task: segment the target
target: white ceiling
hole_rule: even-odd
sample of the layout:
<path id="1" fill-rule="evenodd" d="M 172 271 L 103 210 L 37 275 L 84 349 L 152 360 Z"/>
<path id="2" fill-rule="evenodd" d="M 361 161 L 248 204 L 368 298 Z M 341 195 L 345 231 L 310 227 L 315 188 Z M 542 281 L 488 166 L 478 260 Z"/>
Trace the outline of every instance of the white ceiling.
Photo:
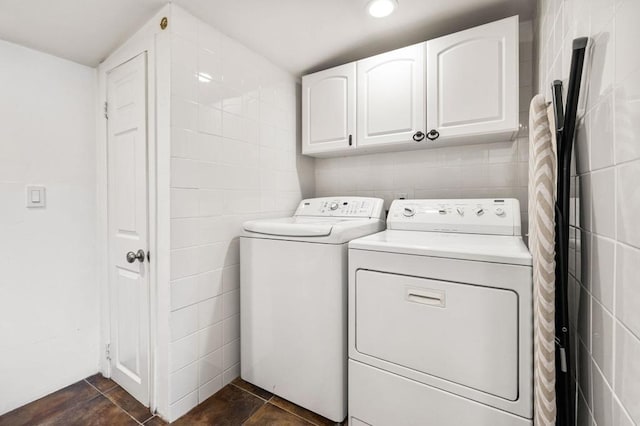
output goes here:
<path id="1" fill-rule="evenodd" d="M 388 18 L 376 19 L 367 15 L 365 10 L 366 0 L 174 0 L 174 2 L 279 65 L 297 75 L 350 61 L 519 13 L 522 20 L 532 19 L 536 0 L 399 0 L 399 9 Z M 161 0 L 0 0 L 0 38 L 94 67 L 134 32 L 168 1 Z"/>

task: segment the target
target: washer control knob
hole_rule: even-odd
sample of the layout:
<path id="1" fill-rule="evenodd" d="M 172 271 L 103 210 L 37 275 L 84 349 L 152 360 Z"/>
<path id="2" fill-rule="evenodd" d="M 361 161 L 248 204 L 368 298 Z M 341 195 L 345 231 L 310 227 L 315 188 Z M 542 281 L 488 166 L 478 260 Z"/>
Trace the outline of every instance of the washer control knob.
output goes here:
<path id="1" fill-rule="evenodd" d="M 440 208 L 439 210 L 439 214 L 444 215 L 448 214 L 447 213 L 447 210 L 444 208 Z"/>
<path id="2" fill-rule="evenodd" d="M 505 216 L 505 212 L 503 208 L 499 207 L 495 209 L 495 214 L 500 217 L 501 217 Z"/>
<path id="3" fill-rule="evenodd" d="M 339 206 L 338 202 L 332 202 L 330 205 L 330 210 L 334 211 L 335 210 L 339 207 Z"/>
<path id="4" fill-rule="evenodd" d="M 476 208 L 476 212 L 475 210 L 477 216 L 482 216 L 484 213 L 484 209 L 482 208 L 478 208 L 477 210 Z"/>
<path id="5" fill-rule="evenodd" d="M 461 216 L 464 216 L 464 208 L 462 207 L 457 207 L 456 209 L 458 214 Z"/>
<path id="6" fill-rule="evenodd" d="M 403 215 L 406 217 L 411 217 L 415 215 L 415 209 L 412 207 L 405 207 L 403 211 Z"/>

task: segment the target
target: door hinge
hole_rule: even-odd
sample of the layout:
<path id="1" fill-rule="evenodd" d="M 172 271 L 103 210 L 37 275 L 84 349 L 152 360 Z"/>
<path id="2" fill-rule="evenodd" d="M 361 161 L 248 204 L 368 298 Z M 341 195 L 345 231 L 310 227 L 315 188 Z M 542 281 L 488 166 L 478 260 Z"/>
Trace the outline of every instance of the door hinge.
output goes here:
<path id="1" fill-rule="evenodd" d="M 110 349 L 110 343 L 109 343 L 105 345 L 105 355 L 107 360 L 109 361 L 111 360 Z"/>
<path id="2" fill-rule="evenodd" d="M 108 102 L 105 101 L 104 106 L 104 116 L 107 120 L 109 118 L 108 115 Z"/>

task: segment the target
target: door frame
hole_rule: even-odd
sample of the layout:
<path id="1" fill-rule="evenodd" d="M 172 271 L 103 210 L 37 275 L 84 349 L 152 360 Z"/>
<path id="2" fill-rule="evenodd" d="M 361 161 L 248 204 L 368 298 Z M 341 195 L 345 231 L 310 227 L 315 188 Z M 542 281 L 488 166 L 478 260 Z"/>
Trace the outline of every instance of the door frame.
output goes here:
<path id="1" fill-rule="evenodd" d="M 97 234 L 97 265 L 100 290 L 100 308 L 99 371 L 107 377 L 111 377 L 111 366 L 106 357 L 106 345 L 110 343 L 111 330 L 110 319 L 109 257 L 108 246 L 108 205 L 107 120 L 104 113 L 104 107 L 107 97 L 107 72 L 143 53 L 147 54 L 147 162 L 148 184 L 148 222 L 150 262 L 149 271 L 149 407 L 152 412 L 157 412 L 165 417 L 169 414 L 168 395 L 168 363 L 169 349 L 168 322 L 170 240 L 169 181 L 170 159 L 170 33 L 159 28 L 162 17 L 170 17 L 171 7 L 166 5 L 134 35 L 100 64 L 97 70 L 96 122 Z"/>

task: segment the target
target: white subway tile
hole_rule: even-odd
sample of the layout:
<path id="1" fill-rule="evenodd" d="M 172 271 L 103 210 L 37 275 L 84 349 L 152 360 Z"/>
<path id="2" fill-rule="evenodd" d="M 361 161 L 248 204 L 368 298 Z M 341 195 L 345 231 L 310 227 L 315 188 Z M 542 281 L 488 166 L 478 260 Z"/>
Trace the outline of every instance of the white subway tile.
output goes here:
<path id="1" fill-rule="evenodd" d="M 237 314 L 224 319 L 223 326 L 223 344 L 226 344 L 240 338 L 240 316 L 241 315 Z"/>
<path id="2" fill-rule="evenodd" d="M 222 296 L 218 296 L 205 300 L 198 303 L 198 328 L 203 329 L 222 321 L 223 315 L 222 300 Z"/>
<path id="3" fill-rule="evenodd" d="M 235 365 L 226 370 L 223 374 L 223 385 L 226 385 L 230 383 L 235 379 L 239 377 L 240 377 L 240 363 L 239 363 Z"/>
<path id="4" fill-rule="evenodd" d="M 613 169 L 609 168 L 591 173 L 592 205 L 592 221 L 593 231 L 598 234 L 612 238 L 615 238 L 616 228 L 615 187 L 615 173 Z M 640 168 L 638 168 L 638 176 L 640 179 Z M 640 198 L 638 202 L 640 205 Z M 640 238 L 640 232 L 638 234 Z"/>
<path id="5" fill-rule="evenodd" d="M 171 341 L 174 342 L 184 337 L 197 331 L 198 327 L 198 316 L 197 305 L 194 305 L 187 307 L 171 312 L 170 317 L 170 331 Z"/>
<path id="6" fill-rule="evenodd" d="M 640 226 L 638 222 L 638 212 L 640 212 L 640 198 L 638 182 L 640 182 L 640 160 L 636 160 L 632 162 L 623 164 L 617 167 L 617 234 L 618 240 L 626 243 L 635 247 L 640 247 Z M 608 197 L 600 201 L 605 209 L 610 209 L 613 205 L 608 203 L 612 197 Z M 612 186 L 609 190 L 613 192 Z"/>
<path id="7" fill-rule="evenodd" d="M 239 313 L 240 307 L 240 290 L 233 290 L 223 294 L 223 317 L 228 318 L 234 315 Z"/>
<path id="8" fill-rule="evenodd" d="M 614 109 L 615 125 L 615 155 L 617 163 L 640 158 L 640 143 L 638 143 L 638 136 L 640 133 L 640 68 L 639 68 L 622 81 L 616 89 L 615 94 L 615 105 Z"/>
<path id="9" fill-rule="evenodd" d="M 220 82 L 223 79 L 222 74 L 222 61 L 220 53 L 208 50 L 200 49 L 198 52 L 198 77 L 201 82 L 205 84 L 214 81 Z"/>
<path id="10" fill-rule="evenodd" d="M 592 301 L 592 355 L 595 362 L 609 384 L 613 383 L 614 325 L 612 316 L 596 301 Z"/>
<path id="11" fill-rule="evenodd" d="M 223 346 L 223 367 L 226 369 L 233 367 L 236 364 L 240 362 L 240 339 L 234 341 Z"/>
<path id="12" fill-rule="evenodd" d="M 587 348 L 591 348 L 591 297 L 585 288 L 581 286 L 579 295 L 578 318 L 578 332 Z"/>
<path id="13" fill-rule="evenodd" d="M 616 368 L 615 373 L 615 393 L 627 410 L 632 420 L 637 423 L 640 423 L 640 369 L 638 363 L 640 356 L 640 340 L 621 325 L 618 323 L 616 331 L 615 364 Z"/>
<path id="14" fill-rule="evenodd" d="M 183 278 L 178 280 L 172 281 L 170 285 L 171 289 L 170 295 L 171 299 L 171 310 L 173 311 L 198 302 L 198 276 L 189 276 L 191 277 Z"/>
<path id="15" fill-rule="evenodd" d="M 636 336 L 640 336 L 640 295 L 639 275 L 638 277 L 640 261 L 640 250 L 618 243 L 616 250 L 616 313 L 617 318 L 627 326 Z"/>
<path id="16" fill-rule="evenodd" d="M 214 243 L 201 246 L 198 249 L 197 255 L 198 265 L 198 271 L 202 273 L 220 269 L 224 264 L 227 253 L 227 244 L 223 243 Z"/>
<path id="17" fill-rule="evenodd" d="M 197 390 L 198 386 L 198 363 L 193 363 L 177 371 L 170 374 L 171 381 L 170 388 L 170 403 L 173 404 L 190 393 Z"/>
<path id="18" fill-rule="evenodd" d="M 170 419 L 171 423 L 188 412 L 193 408 L 198 405 L 198 392 L 192 392 L 184 397 L 178 401 L 170 405 Z"/>
<path id="19" fill-rule="evenodd" d="M 240 269 L 239 265 L 229 266 L 224 268 L 222 273 L 223 287 L 223 292 L 229 292 L 233 290 L 238 289 L 240 285 Z"/>
<path id="20" fill-rule="evenodd" d="M 590 68 L 589 79 L 582 82 L 589 85 L 587 104 L 589 108 L 593 107 L 602 101 L 606 95 L 610 94 L 613 87 L 614 79 L 615 48 L 614 44 L 613 21 L 611 19 L 605 21 L 593 36 L 590 59 Z M 591 0 L 592 3 L 608 3 L 612 4 L 612 0 Z"/>
<path id="21" fill-rule="evenodd" d="M 636 0 L 625 0 L 616 11 L 615 22 L 615 29 L 616 33 L 615 42 L 615 76 L 616 82 L 620 82 L 634 71 L 640 68 L 640 56 L 638 52 L 637 40 L 640 40 L 640 27 L 636 18 L 640 15 L 640 3 Z"/>
<path id="22" fill-rule="evenodd" d="M 198 166 L 198 162 L 193 160 L 178 158 L 171 158 L 171 188 L 197 188 L 199 183 Z"/>
<path id="23" fill-rule="evenodd" d="M 200 132 L 215 135 L 222 135 L 222 112 L 219 108 L 214 108 L 200 104 L 198 110 L 197 114 L 198 120 L 198 127 L 197 127 Z"/>
<path id="24" fill-rule="evenodd" d="M 170 372 L 174 372 L 198 360 L 198 333 L 194 333 L 170 344 Z"/>
<path id="25" fill-rule="evenodd" d="M 171 32 L 180 36 L 193 43 L 197 42 L 197 36 L 198 20 L 192 15 L 180 7 L 172 4 L 171 14 L 172 12 L 171 21 L 169 27 Z"/>
<path id="26" fill-rule="evenodd" d="M 222 323 L 220 322 L 197 332 L 198 334 L 198 346 L 199 356 L 202 357 L 222 347 Z"/>
<path id="27" fill-rule="evenodd" d="M 198 265 L 198 254 L 199 252 L 197 247 L 186 248 L 171 250 L 170 257 L 170 274 L 171 280 L 175 280 L 197 274 L 199 272 Z"/>
<path id="28" fill-rule="evenodd" d="M 222 294 L 223 283 L 222 276 L 222 269 L 216 270 L 204 273 L 198 275 L 198 296 L 199 300 L 204 300 Z"/>
<path id="29" fill-rule="evenodd" d="M 596 365 L 592 365 L 593 401 L 593 413 L 596 424 L 601 425 L 607 425 L 612 424 L 613 416 L 613 407 L 612 390 Z"/>
<path id="30" fill-rule="evenodd" d="M 591 113 L 590 153 L 591 159 L 591 170 L 596 170 L 613 165 L 614 161 L 614 129 L 613 106 L 613 92 L 611 91 L 604 95 L 601 102 L 597 105 Z"/>
<path id="31" fill-rule="evenodd" d="M 217 392 L 223 387 L 222 382 L 222 374 L 221 374 L 210 381 L 200 386 L 198 394 L 199 394 L 199 400 L 201 404 L 203 402 L 207 399 L 213 395 Z"/>
<path id="32" fill-rule="evenodd" d="M 201 386 L 212 380 L 216 377 L 222 375 L 223 371 L 223 360 L 222 349 L 219 349 L 202 357 L 199 361 L 199 382 L 200 386 Z"/>
<path id="33" fill-rule="evenodd" d="M 590 265 L 591 263 L 591 294 L 611 312 L 613 312 L 614 279 L 615 261 L 615 243 L 611 240 L 593 235 Z"/>
<path id="34" fill-rule="evenodd" d="M 176 127 L 171 127 L 171 157 L 196 159 L 200 157 L 198 153 L 198 133 L 193 131 Z"/>
<path id="35" fill-rule="evenodd" d="M 194 131 L 198 131 L 198 104 L 194 102 L 174 96 L 171 97 L 171 125 L 177 127 Z"/>

